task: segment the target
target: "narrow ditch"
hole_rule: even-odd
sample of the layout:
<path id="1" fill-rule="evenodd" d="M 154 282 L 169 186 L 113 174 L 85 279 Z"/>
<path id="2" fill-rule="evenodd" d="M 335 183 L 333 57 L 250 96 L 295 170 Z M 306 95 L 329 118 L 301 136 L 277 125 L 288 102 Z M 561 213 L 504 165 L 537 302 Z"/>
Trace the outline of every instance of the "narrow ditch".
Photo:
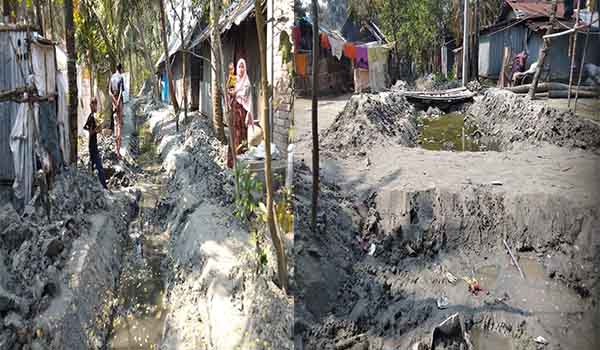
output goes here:
<path id="1" fill-rule="evenodd" d="M 167 253 L 167 246 L 168 237 L 161 229 L 156 219 L 156 209 L 165 183 L 160 173 L 160 164 L 155 154 L 155 145 L 151 132 L 139 121 L 137 131 L 140 154 L 136 160 L 143 170 L 144 175 L 137 185 L 142 194 L 140 199 L 138 217 L 129 225 L 129 241 L 123 261 L 123 267 L 120 277 L 116 297 L 113 301 L 114 310 L 108 339 L 103 349 L 110 350 L 159 349 L 166 314 L 164 303 L 165 285 L 164 264 Z"/>

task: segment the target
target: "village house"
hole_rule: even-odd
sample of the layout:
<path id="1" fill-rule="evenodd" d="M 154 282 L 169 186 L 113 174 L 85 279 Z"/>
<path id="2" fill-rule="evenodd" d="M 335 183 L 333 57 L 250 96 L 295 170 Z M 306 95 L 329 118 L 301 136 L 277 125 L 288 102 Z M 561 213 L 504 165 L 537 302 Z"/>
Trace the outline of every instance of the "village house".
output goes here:
<path id="1" fill-rule="evenodd" d="M 513 58 L 518 54 L 523 52 L 527 54 L 525 69 L 529 69 L 533 63 L 538 62 L 540 50 L 543 45 L 543 38 L 549 26 L 551 6 L 551 1 L 527 0 L 505 0 L 496 23 L 480 30 L 478 70 L 480 77 L 497 80 L 501 73 L 503 61 L 512 63 Z M 569 81 L 571 59 L 570 52 L 572 35 L 564 35 L 552 39 L 545 63 L 541 79 L 551 81 Z M 591 33 L 585 59 L 585 63 L 600 65 L 600 35 L 600 31 L 597 23 L 591 26 Z M 559 1 L 556 14 L 557 24 L 556 31 L 563 31 L 574 27 L 575 16 L 567 16 L 568 9 L 565 1 Z M 577 33 L 576 62 L 582 57 L 584 48 L 585 34 Z M 586 10 L 581 10 L 581 18 L 584 22 L 589 23 L 590 13 Z M 578 74 L 579 64 L 575 69 L 575 74 Z M 505 58 L 505 53 L 510 56 Z"/>
<path id="2" fill-rule="evenodd" d="M 195 20 L 189 25 L 193 28 L 186 38 L 186 48 L 193 53 L 182 52 L 181 39 L 173 39 L 169 46 L 169 53 L 177 100 L 181 103 L 183 99 L 183 90 L 187 91 L 189 105 L 191 110 L 196 110 L 206 117 L 212 118 L 212 105 L 211 82 L 213 71 L 210 63 L 211 53 L 210 35 L 212 26 Z M 294 16 L 291 4 L 268 1 L 264 8 L 266 17 L 277 19 L 273 21 L 269 21 L 265 29 L 267 36 L 267 61 L 268 83 L 276 87 L 273 101 L 278 101 L 270 112 L 273 142 L 283 153 L 287 148 L 292 115 L 291 100 L 292 91 L 288 83 L 281 83 L 289 79 L 287 62 L 283 61 L 280 52 L 282 40 L 289 40 Z M 260 90 L 260 69 L 258 39 L 255 16 L 255 0 L 241 0 L 235 2 L 223 11 L 219 21 L 224 64 L 235 63 L 242 57 L 247 61 L 247 72 L 252 85 L 253 107 L 253 114 L 256 121 L 262 107 L 259 100 Z M 162 100 L 169 104 L 169 93 L 163 55 L 156 64 L 161 78 Z M 188 63 L 186 78 L 184 83 L 183 54 L 188 55 Z M 276 88 L 283 86 L 283 90 Z"/>
<path id="3" fill-rule="evenodd" d="M 374 23 L 367 21 L 358 23 L 349 16 L 343 26 L 338 30 L 333 30 L 319 24 L 319 75 L 318 86 L 320 94 L 338 94 L 353 91 L 359 92 L 368 88 L 372 91 L 381 91 L 390 85 L 388 73 L 389 51 L 386 38 L 381 31 Z M 293 31 L 294 43 L 294 57 L 296 77 L 296 88 L 298 96 L 310 96 L 312 89 L 312 31 L 313 25 L 309 17 L 297 18 Z M 372 52 L 378 58 L 376 62 L 371 55 L 371 65 L 369 65 L 369 56 Z M 357 57 L 356 52 L 364 52 L 363 57 Z"/>

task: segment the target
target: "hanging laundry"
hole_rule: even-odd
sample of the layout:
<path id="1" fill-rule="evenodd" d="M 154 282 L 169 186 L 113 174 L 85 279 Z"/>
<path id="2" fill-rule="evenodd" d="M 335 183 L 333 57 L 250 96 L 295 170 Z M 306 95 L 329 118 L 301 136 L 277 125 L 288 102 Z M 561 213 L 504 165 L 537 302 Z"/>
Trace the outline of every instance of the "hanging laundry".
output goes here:
<path id="1" fill-rule="evenodd" d="M 356 49 L 356 53 L 355 62 L 357 67 L 360 68 L 368 69 L 368 48 L 363 46 L 357 46 Z"/>
<path id="2" fill-rule="evenodd" d="M 327 35 L 327 34 L 324 33 L 320 33 L 320 39 L 321 47 L 325 49 L 331 48 L 329 39 Z"/>
<path id="3" fill-rule="evenodd" d="M 329 40 L 331 45 L 332 55 L 336 57 L 338 60 L 341 59 L 343 52 L 344 45 L 344 41 L 336 38 L 331 37 Z"/>
<path id="4" fill-rule="evenodd" d="M 296 53 L 298 54 L 294 54 L 294 61 L 295 63 L 296 71 L 299 76 L 306 77 L 307 71 L 308 58 L 308 54 L 304 53 Z"/>
<path id="5" fill-rule="evenodd" d="M 343 47 L 343 54 L 351 60 L 354 60 L 356 56 L 356 48 L 353 44 L 349 43 L 345 43 Z"/>

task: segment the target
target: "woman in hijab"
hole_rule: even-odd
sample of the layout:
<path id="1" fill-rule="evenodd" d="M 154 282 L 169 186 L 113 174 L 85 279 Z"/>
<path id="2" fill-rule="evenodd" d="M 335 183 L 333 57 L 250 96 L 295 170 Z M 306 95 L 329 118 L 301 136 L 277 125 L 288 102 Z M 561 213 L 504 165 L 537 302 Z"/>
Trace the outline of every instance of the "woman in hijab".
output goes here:
<path id="1" fill-rule="evenodd" d="M 233 131 L 233 147 L 236 151 L 236 155 L 241 153 L 240 146 L 245 141 L 247 141 L 247 136 L 248 126 L 254 127 L 252 112 L 253 108 L 252 104 L 251 85 L 247 73 L 247 66 L 244 59 L 240 59 L 237 64 L 237 74 L 235 88 L 230 88 L 229 91 L 231 98 L 233 117 L 232 123 Z M 229 148 L 227 161 L 228 167 L 233 168 L 233 156 L 231 152 L 231 148 Z"/>

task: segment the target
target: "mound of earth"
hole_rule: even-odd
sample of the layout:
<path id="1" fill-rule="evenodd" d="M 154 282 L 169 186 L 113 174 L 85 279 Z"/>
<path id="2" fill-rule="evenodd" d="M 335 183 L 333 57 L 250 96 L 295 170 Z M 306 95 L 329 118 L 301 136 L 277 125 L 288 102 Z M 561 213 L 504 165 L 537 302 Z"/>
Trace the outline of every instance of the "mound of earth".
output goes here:
<path id="1" fill-rule="evenodd" d="M 408 146 L 415 146 L 418 137 L 417 120 L 414 108 L 399 92 L 386 92 L 378 94 L 364 94 L 353 96 L 342 111 L 336 118 L 333 123 L 324 133 L 321 144 L 324 150 L 342 157 L 354 154 L 360 154 L 365 153 L 375 145 L 388 144 L 400 144 Z"/>
<path id="2" fill-rule="evenodd" d="M 550 143 L 562 147 L 574 147 L 596 151 L 600 148 L 600 125 L 595 122 L 579 118 L 573 112 L 565 112 L 546 106 L 540 102 L 532 101 L 527 98 L 505 90 L 495 89 L 490 89 L 484 95 L 481 101 L 474 103 L 468 111 L 468 116 L 483 134 L 483 142 L 487 144 L 493 144 L 502 150 L 509 150 L 520 143 L 538 144 L 544 142 Z"/>

